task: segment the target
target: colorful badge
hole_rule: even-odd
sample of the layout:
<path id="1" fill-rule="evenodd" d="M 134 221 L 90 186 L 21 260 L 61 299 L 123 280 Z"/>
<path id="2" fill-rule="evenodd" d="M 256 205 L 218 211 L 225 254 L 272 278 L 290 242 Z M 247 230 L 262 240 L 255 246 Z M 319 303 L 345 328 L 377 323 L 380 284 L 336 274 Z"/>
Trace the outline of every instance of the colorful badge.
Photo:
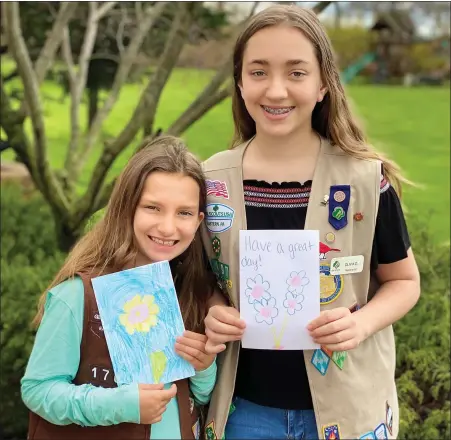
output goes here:
<path id="1" fill-rule="evenodd" d="M 375 435 L 373 431 L 370 431 L 364 434 L 360 437 L 359 436 L 359 440 L 369 440 L 376 439 Z"/>
<path id="2" fill-rule="evenodd" d="M 386 405 L 386 424 L 387 428 L 390 433 L 390 435 L 393 435 L 393 411 L 388 402 L 387 400 Z"/>
<path id="3" fill-rule="evenodd" d="M 315 349 L 311 359 L 311 362 L 318 371 L 324 376 L 326 373 L 330 362 L 330 358 L 320 349 Z"/>
<path id="4" fill-rule="evenodd" d="M 350 190 L 350 185 L 334 185 L 330 187 L 329 208 L 329 223 L 337 230 L 344 228 L 347 224 L 347 212 L 349 207 L 351 188 Z"/>
<path id="5" fill-rule="evenodd" d="M 387 431 L 385 423 L 380 423 L 382 424 L 378 425 L 374 431 L 375 437 L 377 439 L 383 440 L 387 440 L 388 438 Z"/>
<path id="6" fill-rule="evenodd" d="M 192 426 L 192 430 L 194 437 L 195 440 L 201 439 L 200 438 L 200 423 L 198 419 L 195 424 Z"/>
<path id="7" fill-rule="evenodd" d="M 227 281 L 229 278 L 229 265 L 225 264 L 221 262 L 217 259 L 211 259 L 210 261 L 213 272 L 217 275 L 219 279 L 223 281 Z"/>
<path id="8" fill-rule="evenodd" d="M 229 409 L 229 415 L 228 413 L 229 417 L 236 409 L 236 408 L 233 402 L 232 402 Z"/>
<path id="9" fill-rule="evenodd" d="M 321 346 L 321 350 L 330 358 L 332 357 L 333 351 L 323 346 Z"/>
<path id="10" fill-rule="evenodd" d="M 331 359 L 342 371 L 344 362 L 347 356 L 347 353 L 344 351 L 339 351 L 338 352 L 334 352 L 333 351 Z"/>
<path id="11" fill-rule="evenodd" d="M 227 188 L 226 182 L 221 181 L 217 180 L 208 180 L 207 178 L 206 183 L 207 196 L 212 195 L 216 197 L 221 197 L 229 200 L 229 196 Z"/>
<path id="12" fill-rule="evenodd" d="M 330 267 L 329 263 L 325 262 L 320 262 L 320 304 L 328 304 L 332 302 L 338 298 L 343 291 L 344 283 L 344 279 L 342 275 L 330 275 Z"/>
<path id="13" fill-rule="evenodd" d="M 341 252 L 341 250 L 336 248 L 332 248 L 325 244 L 321 242 L 320 241 L 319 248 L 320 254 L 319 256 L 320 260 L 325 260 L 327 257 L 327 253 L 330 252 Z"/>
<path id="14" fill-rule="evenodd" d="M 212 245 L 213 253 L 215 254 L 216 258 L 219 258 L 221 254 L 221 243 L 220 239 L 216 236 L 215 235 L 212 239 Z"/>
<path id="15" fill-rule="evenodd" d="M 226 205 L 222 204 L 217 204 L 213 203 L 207 205 L 206 210 L 206 217 L 205 221 L 208 231 L 212 233 L 221 233 L 226 231 L 232 227 L 234 216 L 234 210 L 230 207 Z"/>
<path id="16" fill-rule="evenodd" d="M 323 432 L 325 440 L 339 440 L 340 438 L 340 432 L 338 423 L 333 425 L 323 426 Z"/>
<path id="17" fill-rule="evenodd" d="M 215 424 L 213 419 L 209 424 L 207 424 L 205 428 L 206 438 L 208 440 L 217 440 L 217 435 L 215 431 Z"/>

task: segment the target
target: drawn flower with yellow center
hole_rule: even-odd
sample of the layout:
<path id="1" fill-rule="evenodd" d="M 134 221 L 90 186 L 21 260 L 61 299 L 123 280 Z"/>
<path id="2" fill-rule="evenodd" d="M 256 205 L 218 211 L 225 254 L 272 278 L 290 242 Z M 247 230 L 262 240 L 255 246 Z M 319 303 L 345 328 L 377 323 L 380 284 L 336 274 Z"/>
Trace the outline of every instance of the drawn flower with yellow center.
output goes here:
<path id="1" fill-rule="evenodd" d="M 133 335 L 135 331 L 138 332 L 149 332 L 151 327 L 155 326 L 157 323 L 157 316 L 159 312 L 159 307 L 154 301 L 155 299 L 153 295 L 135 295 L 132 299 L 126 302 L 123 307 L 124 313 L 120 315 L 119 320 L 124 327 L 128 334 Z"/>

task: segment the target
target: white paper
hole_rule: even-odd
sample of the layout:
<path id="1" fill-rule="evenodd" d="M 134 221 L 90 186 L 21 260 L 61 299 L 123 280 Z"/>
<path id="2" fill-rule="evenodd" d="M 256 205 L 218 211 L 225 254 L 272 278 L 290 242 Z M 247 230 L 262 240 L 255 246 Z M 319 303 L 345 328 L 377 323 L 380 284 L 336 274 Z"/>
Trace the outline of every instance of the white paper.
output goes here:
<path id="1" fill-rule="evenodd" d="M 306 328 L 309 322 L 320 315 L 319 230 L 240 230 L 240 316 L 246 323 L 246 329 L 242 339 L 243 348 L 290 350 L 316 349 L 320 346 L 314 343 Z"/>

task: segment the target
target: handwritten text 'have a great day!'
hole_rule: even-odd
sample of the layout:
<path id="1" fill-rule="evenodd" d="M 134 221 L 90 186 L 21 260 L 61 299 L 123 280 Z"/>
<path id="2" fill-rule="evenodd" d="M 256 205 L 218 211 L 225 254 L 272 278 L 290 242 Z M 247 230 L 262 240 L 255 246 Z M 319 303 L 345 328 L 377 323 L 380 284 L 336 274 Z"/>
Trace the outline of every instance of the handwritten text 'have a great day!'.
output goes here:
<path id="1" fill-rule="evenodd" d="M 256 271 L 263 266 L 262 254 L 268 254 L 289 255 L 290 259 L 295 259 L 297 254 L 299 253 L 311 251 L 315 246 L 311 241 L 298 243 L 297 242 L 284 244 L 279 242 L 257 240 L 247 236 L 245 238 L 245 248 L 244 246 L 245 255 L 241 259 L 241 267 L 253 267 Z M 245 253 L 251 253 L 251 256 Z"/>

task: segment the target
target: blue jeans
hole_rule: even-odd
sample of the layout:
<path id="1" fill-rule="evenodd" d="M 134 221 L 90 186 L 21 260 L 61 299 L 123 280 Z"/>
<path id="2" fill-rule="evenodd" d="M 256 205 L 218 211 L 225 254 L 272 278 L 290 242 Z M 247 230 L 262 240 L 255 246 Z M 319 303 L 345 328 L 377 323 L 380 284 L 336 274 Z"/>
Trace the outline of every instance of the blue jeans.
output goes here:
<path id="1" fill-rule="evenodd" d="M 226 425 L 225 436 L 226 440 L 268 439 L 287 440 L 317 440 L 318 436 L 315 416 L 313 410 L 286 410 L 262 406 L 253 403 L 235 396 L 234 403 L 235 409 L 229 417 Z"/>

